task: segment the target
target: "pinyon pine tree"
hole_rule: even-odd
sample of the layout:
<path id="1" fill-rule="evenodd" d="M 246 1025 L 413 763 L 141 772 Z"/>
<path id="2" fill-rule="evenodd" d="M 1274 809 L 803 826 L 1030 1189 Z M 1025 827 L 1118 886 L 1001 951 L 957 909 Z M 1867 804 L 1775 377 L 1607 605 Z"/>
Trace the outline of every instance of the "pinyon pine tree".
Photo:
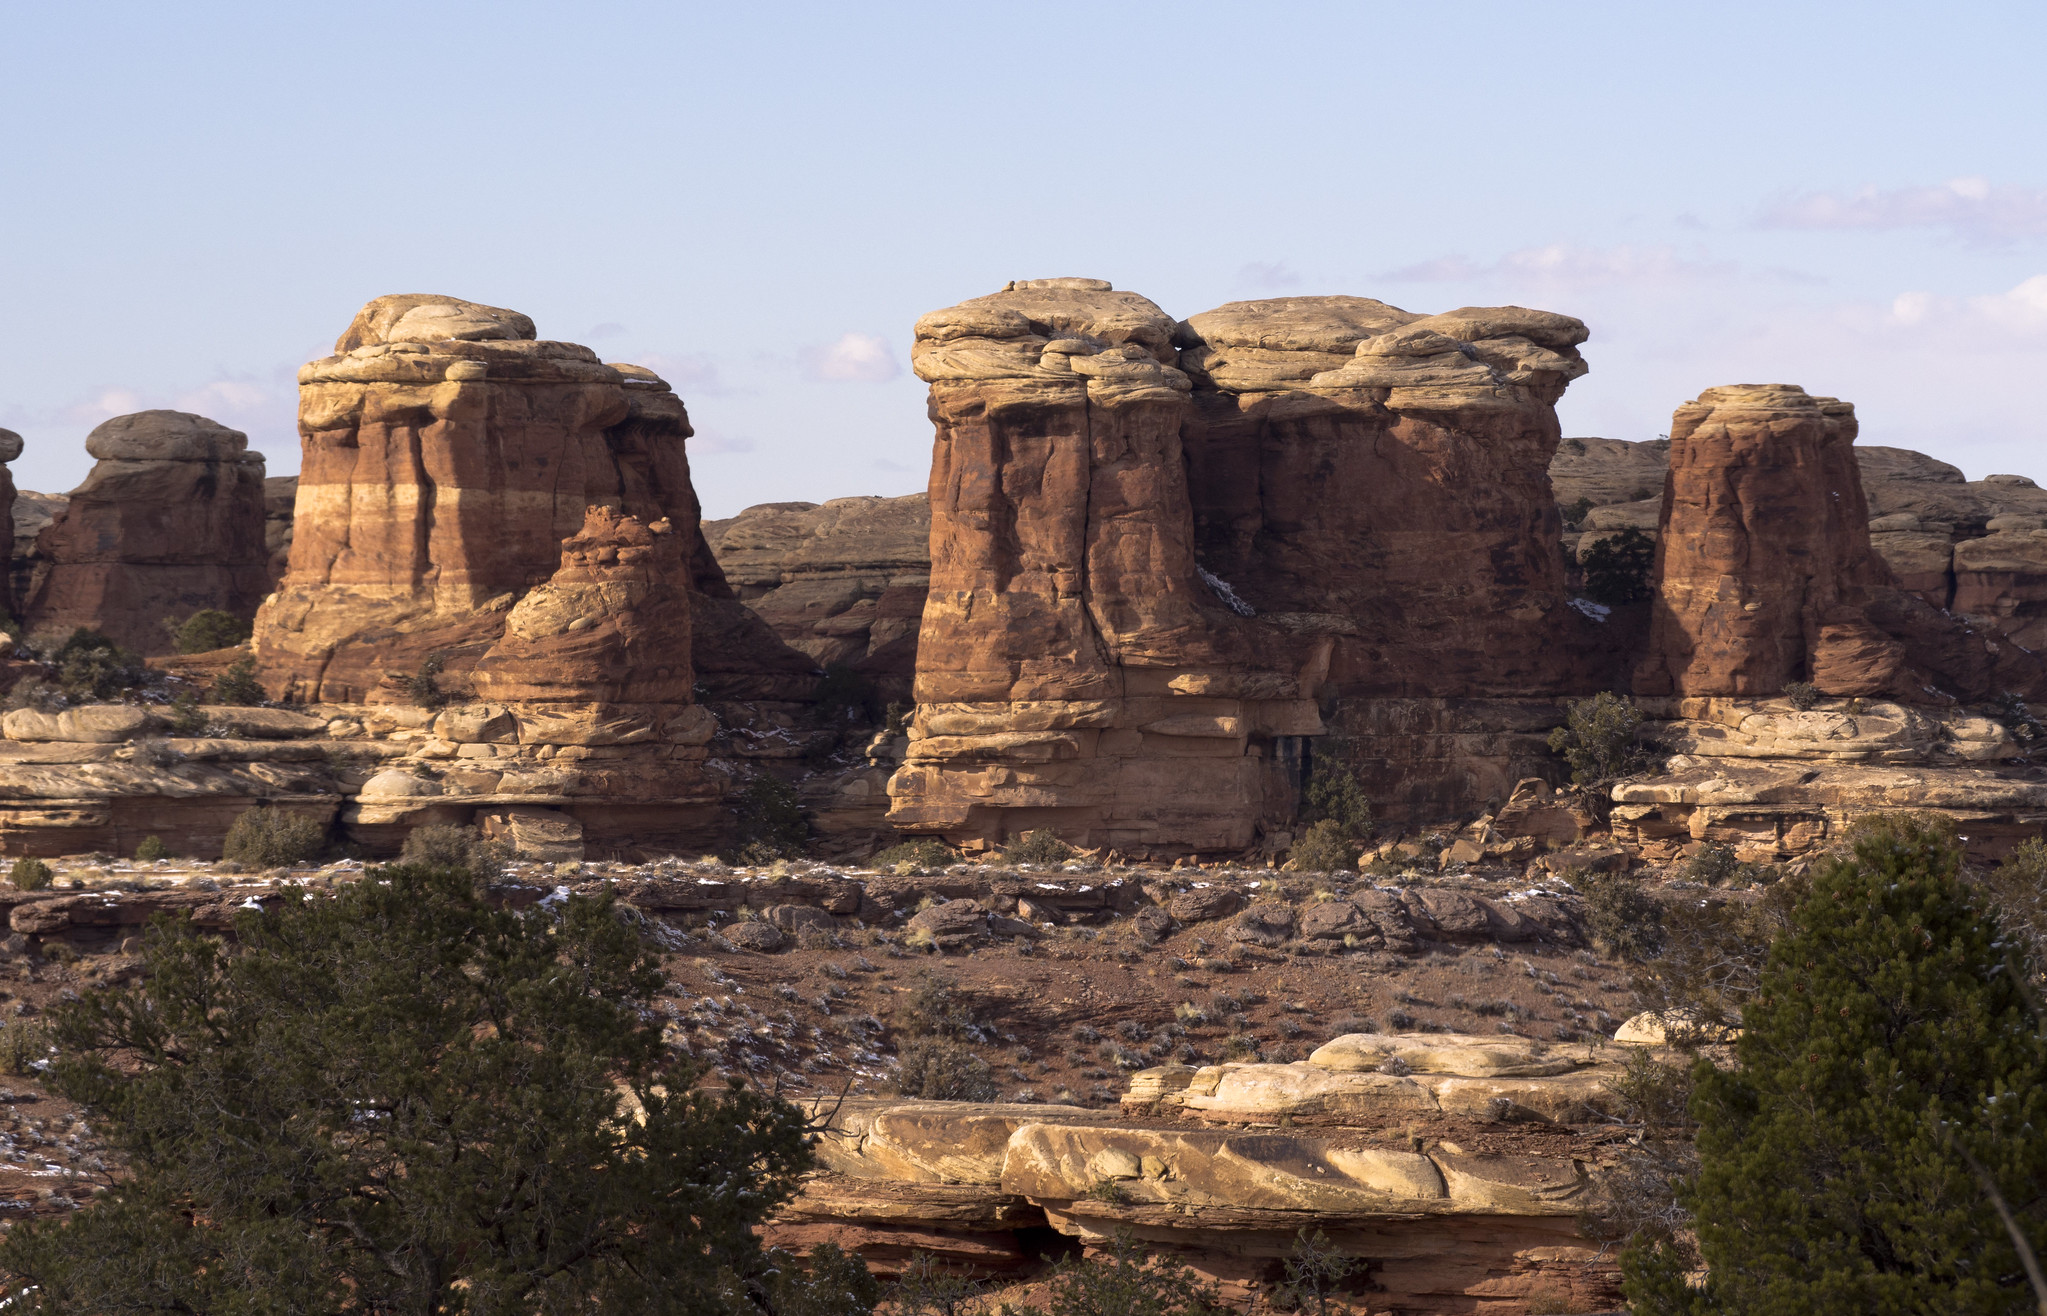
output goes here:
<path id="1" fill-rule="evenodd" d="M 810 1159 L 802 1116 L 789 1104 L 741 1090 L 699 1088 L 700 1070 L 666 1052 L 651 998 L 661 984 L 656 965 L 602 897 L 512 911 L 492 906 L 467 870 L 403 865 L 376 870 L 328 898 L 288 892 L 278 909 L 239 914 L 232 944 L 160 924 L 148 936 L 141 985 L 96 991 L 54 1011 L 55 1087 L 80 1104 L 129 1166 L 96 1203 L 61 1222 L 20 1222 L 0 1243 L 14 1313 L 201 1313 L 207 1316 L 375 1316 L 402 1313 L 484 1316 L 627 1312 L 715 1316 L 756 1310 L 747 1292 L 795 1292 L 761 1252 L 751 1229 L 789 1193 Z"/>
<path id="2" fill-rule="evenodd" d="M 1889 1313 L 2019 1313 L 2040 1310 L 2014 1230 L 2038 1253 L 2047 1243 L 2047 1045 L 2015 982 L 2016 953 L 1962 878 L 1960 850 L 1943 824 L 1894 816 L 1861 828 L 1849 857 L 1823 865 L 1775 940 L 1728 1070 L 1700 1063 L 1690 1110 L 1698 1125 L 1699 1172 L 1684 1197 L 1697 1223 L 1697 1259 L 1671 1237 L 1636 1247 L 1625 1258 L 1628 1294 L 1637 1313 L 1739 1312 L 1746 1316 L 1876 1316 Z M 1690 1287 L 1684 1274 L 1697 1260 L 1707 1268 L 1704 1287 Z"/>

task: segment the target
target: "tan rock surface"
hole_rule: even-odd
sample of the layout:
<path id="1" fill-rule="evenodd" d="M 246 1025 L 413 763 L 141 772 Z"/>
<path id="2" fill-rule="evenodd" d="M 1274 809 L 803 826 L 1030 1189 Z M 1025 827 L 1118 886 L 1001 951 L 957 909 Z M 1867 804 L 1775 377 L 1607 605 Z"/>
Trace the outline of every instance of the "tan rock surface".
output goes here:
<path id="1" fill-rule="evenodd" d="M 455 684 L 503 629 L 511 603 L 555 574 L 560 541 L 578 532 L 588 508 L 601 503 L 649 525 L 666 519 L 688 542 L 681 554 L 707 603 L 695 646 L 699 676 L 741 683 L 765 673 L 806 690 L 810 663 L 778 646 L 750 614 L 716 606 L 730 594 L 697 533 L 699 514 L 684 447 L 691 430 L 682 402 L 653 372 L 631 365 L 606 365 L 580 345 L 535 340 L 531 322 L 520 314 L 448 298 L 401 296 L 370 302 L 329 356 L 300 370 L 303 456 L 287 574 L 259 617 L 255 647 L 267 686 L 302 698 L 373 701 L 403 698 L 401 684 L 428 656 L 439 654 Z"/>

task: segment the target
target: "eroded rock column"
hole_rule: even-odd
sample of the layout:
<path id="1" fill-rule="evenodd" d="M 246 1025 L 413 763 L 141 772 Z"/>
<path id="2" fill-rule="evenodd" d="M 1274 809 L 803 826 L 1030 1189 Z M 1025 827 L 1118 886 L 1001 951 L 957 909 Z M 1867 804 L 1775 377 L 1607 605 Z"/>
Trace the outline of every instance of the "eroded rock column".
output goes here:
<path id="1" fill-rule="evenodd" d="M 332 701 L 403 702 L 405 680 L 432 656 L 457 683 L 504 629 L 507 611 L 522 594 L 555 574 L 560 542 L 581 530 L 588 507 L 603 504 L 649 524 L 666 519 L 689 544 L 681 551 L 696 587 L 734 614 L 713 618 L 710 668 L 739 681 L 808 684 L 809 662 L 785 649 L 734 601 L 701 539 L 684 443 L 691 432 L 683 403 L 658 376 L 638 366 L 605 364 L 578 344 L 537 340 L 531 320 L 519 313 L 444 297 L 405 295 L 377 298 L 359 313 L 330 355 L 301 369 L 300 427 L 304 451 L 287 572 L 257 620 L 256 651 L 266 684 L 275 693 Z"/>
<path id="2" fill-rule="evenodd" d="M 1241 849 L 1292 813 L 1298 738 L 1319 731 L 1310 673 L 1289 637 L 1248 624 L 1199 575 L 1180 436 L 1191 385 L 1176 365 L 1171 319 L 1149 301 L 1094 279 L 1027 280 L 919 320 L 912 362 L 928 384 L 937 439 L 930 486 L 932 565 L 915 678 L 917 705 L 908 760 L 891 782 L 891 820 L 901 827 L 987 842 L 1046 826 L 1075 844 L 1183 852 Z"/>
<path id="3" fill-rule="evenodd" d="M 1673 416 L 1670 472 L 1655 568 L 1656 590 L 1647 655 L 1636 671 L 1635 689 L 1649 695 L 1769 697 L 1802 680 L 1829 696 L 1887 695 L 1910 702 L 1976 701 L 2007 692 L 2036 698 L 2047 685 L 2047 672 L 2037 656 L 2001 636 L 1984 634 L 1904 590 L 1871 545 L 1867 504 L 1853 446 L 1857 428 L 1852 405 L 1789 385 L 1742 385 L 1708 389 Z"/>
<path id="4" fill-rule="evenodd" d="M 110 419 L 91 431 L 85 447 L 97 462 L 62 514 L 38 535 L 37 552 L 49 565 L 40 571 L 22 612 L 30 632 L 61 637 L 80 627 L 91 628 L 142 654 L 168 653 L 173 645 L 166 622 L 176 622 L 201 609 L 217 609 L 245 618 L 252 617 L 269 587 L 264 512 L 264 458 L 247 449 L 246 435 L 196 414 L 156 409 Z"/>

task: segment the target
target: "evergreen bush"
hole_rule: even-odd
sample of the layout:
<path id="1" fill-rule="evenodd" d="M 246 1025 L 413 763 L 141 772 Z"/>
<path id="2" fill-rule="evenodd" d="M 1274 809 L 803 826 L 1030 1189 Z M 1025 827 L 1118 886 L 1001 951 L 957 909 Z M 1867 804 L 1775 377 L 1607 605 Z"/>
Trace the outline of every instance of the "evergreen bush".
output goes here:
<path id="1" fill-rule="evenodd" d="M 1961 850 L 1946 824 L 1893 815 L 1855 829 L 1851 853 L 1824 864 L 1793 905 L 1744 1013 L 1733 1068 L 1696 1065 L 1690 1111 L 1698 1123 L 1699 1170 L 1682 1196 L 1696 1229 L 1696 1257 L 1677 1233 L 1637 1242 L 1624 1257 L 1627 1292 L 1636 1313 L 1738 1312 L 1748 1316 L 1855 1316 L 1871 1313 L 2018 1313 L 2047 1298 L 2030 1290 L 2025 1256 L 2000 1217 L 2004 1213 L 2035 1255 L 2047 1242 L 2047 1048 L 2040 1021 L 2026 1006 L 1995 918 L 1963 880 Z M 1694 1289 L 1686 1275 L 1703 1262 L 1705 1286 Z"/>
<path id="2" fill-rule="evenodd" d="M 316 859 L 326 845 L 327 828 L 314 818 L 275 807 L 260 806 L 243 811 L 229 828 L 223 847 L 223 860 L 255 869 L 283 867 Z"/>
<path id="3" fill-rule="evenodd" d="M 11 1308 L 29 1312 L 606 1313 L 695 1316 L 746 1311 L 749 1288 L 781 1289 L 805 1316 L 850 1316 L 858 1304 L 802 1307 L 762 1254 L 753 1231 L 791 1193 L 812 1160 L 800 1111 L 738 1085 L 703 1086 L 703 1071 L 663 1046 L 659 964 L 614 915 L 611 897 L 581 897 L 517 911 L 492 907 L 466 873 L 394 865 L 322 896 L 288 891 L 273 910 L 240 912 L 231 943 L 164 919 L 145 943 L 145 972 L 133 986 L 97 989 L 52 1010 L 54 1088 L 81 1107 L 127 1168 L 92 1207 L 58 1220 L 19 1220 L 0 1242 L 0 1267 L 16 1280 Z M 858 1278 L 833 1261 L 827 1287 L 851 1291 Z M 806 1288 L 827 1272 L 814 1258 Z"/>

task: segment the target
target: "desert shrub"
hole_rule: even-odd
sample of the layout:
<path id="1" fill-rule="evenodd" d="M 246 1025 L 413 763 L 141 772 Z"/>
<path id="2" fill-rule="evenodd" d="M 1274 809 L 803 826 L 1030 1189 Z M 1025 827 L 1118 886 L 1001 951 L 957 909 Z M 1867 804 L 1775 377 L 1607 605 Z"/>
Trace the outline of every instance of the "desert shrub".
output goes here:
<path id="1" fill-rule="evenodd" d="M 913 1035 L 985 1041 L 991 1032 L 983 1018 L 985 1006 L 953 977 L 925 972 L 906 1003 L 904 1025 Z"/>
<path id="2" fill-rule="evenodd" d="M 890 870 L 904 864 L 918 870 L 940 870 L 955 862 L 957 856 L 940 841 L 926 836 L 897 843 L 876 853 L 868 862 L 871 867 L 881 870 Z"/>
<path id="3" fill-rule="evenodd" d="M 1355 859 L 1344 825 L 1333 819 L 1325 818 L 1312 824 L 1288 852 L 1292 869 L 1302 872 L 1330 872 L 1348 870 L 1354 867 Z"/>
<path id="4" fill-rule="evenodd" d="M 76 702 L 109 700 L 149 683 L 153 676 L 138 656 L 96 631 L 79 627 L 49 659 L 56 670 L 58 683 L 67 697 Z"/>
<path id="5" fill-rule="evenodd" d="M 63 691 L 55 684 L 38 676 L 24 676 L 10 688 L 4 701 L 6 710 L 29 709 L 41 712 L 58 712 L 69 703 Z"/>
<path id="6" fill-rule="evenodd" d="M 137 862 L 152 863 L 170 857 L 169 848 L 161 838 L 153 835 L 145 838 L 137 845 L 134 856 Z"/>
<path id="7" fill-rule="evenodd" d="M 1192 1270 L 1172 1268 L 1157 1252 L 1136 1242 L 1127 1229 L 1119 1229 L 1108 1245 L 1092 1257 L 1067 1257 L 1056 1264 L 1048 1281 L 1044 1316 L 1222 1316 L 1225 1311 L 1216 1285 L 1202 1282 Z"/>
<path id="8" fill-rule="evenodd" d="M 1564 757 L 1571 770 L 1572 781 L 1594 799 L 1616 780 L 1652 769 L 1657 757 L 1637 740 L 1643 716 L 1629 696 L 1604 691 L 1596 696 L 1568 703 L 1565 724 L 1552 730 L 1548 742 L 1551 751 Z"/>
<path id="9" fill-rule="evenodd" d="M 663 1045 L 659 966 L 604 897 L 572 896 L 543 908 L 497 908 L 461 873 L 393 865 L 318 897 L 289 891 L 273 909 L 241 912 L 230 944 L 163 921 L 145 943 L 145 972 L 133 983 L 51 1008 L 53 1088 L 81 1106 L 123 1171 L 111 1197 L 59 1219 L 15 1222 L 0 1244 L 0 1267 L 39 1312 L 708 1312 L 746 1309 L 741 1285 L 772 1277 L 753 1233 L 811 1167 L 804 1116 L 786 1103 L 736 1085 L 704 1085 L 702 1068 Z"/>
<path id="10" fill-rule="evenodd" d="M 237 646 L 251 639 L 252 624 L 220 609 L 203 609 L 190 615 L 183 623 L 171 628 L 173 644 L 178 654 L 193 654 Z"/>
<path id="11" fill-rule="evenodd" d="M 802 853 L 810 838 L 810 825 L 802 809 L 799 796 L 792 786 L 772 774 L 762 773 L 749 778 L 734 795 L 732 807 L 735 819 L 735 847 L 727 862 L 738 864 L 763 864 Z"/>
<path id="12" fill-rule="evenodd" d="M 49 865 L 37 858 L 24 856 L 14 860 L 9 872 L 9 882 L 15 889 L 23 891 L 33 891 L 45 889 L 51 885 L 54 875 Z"/>
<path id="13" fill-rule="evenodd" d="M 1610 607 L 1646 600 L 1650 596 L 1655 543 L 1646 533 L 1634 527 L 1627 527 L 1594 543 L 1581 557 L 1585 595 L 1596 602 Z"/>
<path id="14" fill-rule="evenodd" d="M 1283 1268 L 1284 1279 L 1273 1294 L 1278 1303 L 1315 1316 L 1328 1316 L 1332 1308 L 1347 1312 L 1351 1306 L 1340 1297 L 1350 1288 L 1353 1277 L 1363 1278 L 1369 1266 L 1364 1260 L 1340 1253 L 1319 1228 L 1310 1233 L 1307 1229 L 1298 1230 L 1294 1244 Z"/>
<path id="15" fill-rule="evenodd" d="M 445 824 L 427 824 L 411 828 L 402 847 L 400 863 L 466 871 L 479 881 L 487 883 L 498 879 L 508 858 L 507 847 L 499 842 L 487 841 L 476 828 Z"/>
<path id="16" fill-rule="evenodd" d="M 897 1281 L 888 1292 L 889 1305 L 894 1316 L 984 1316 L 987 1312 L 987 1285 L 975 1277 L 971 1266 L 964 1263 L 957 1269 L 949 1267 L 930 1254 L 920 1251 L 914 1253 Z"/>
<path id="17" fill-rule="evenodd" d="M 12 1076 L 24 1076 L 33 1072 L 33 1065 L 49 1057 L 49 1041 L 46 1031 L 42 1027 L 24 1020 L 15 1019 L 0 1022 L 0 1072 Z"/>
<path id="18" fill-rule="evenodd" d="M 178 735 L 192 735 L 204 729 L 205 721 L 195 694 L 188 690 L 179 693 L 159 714 L 166 724 L 169 730 Z"/>
<path id="19" fill-rule="evenodd" d="M 1013 864 L 1055 865 L 1064 862 L 1072 856 L 1072 849 L 1058 838 L 1050 829 L 1041 828 L 1030 831 L 1011 841 L 1003 850 L 1004 859 Z"/>
<path id="20" fill-rule="evenodd" d="M 211 693 L 213 701 L 218 704 L 240 706 L 255 706 L 266 702 L 267 694 L 256 677 L 254 659 L 245 657 L 231 664 L 216 677 Z"/>
<path id="21" fill-rule="evenodd" d="M 445 707 L 453 697 L 443 689 L 439 679 L 445 670 L 445 655 L 437 652 L 425 657 L 413 674 L 406 681 L 407 694 L 415 706 L 431 710 Z"/>
<path id="22" fill-rule="evenodd" d="M 1743 1015 L 1734 1066 L 1696 1065 L 1688 1111 L 1697 1122 L 1698 1169 L 1680 1195 L 1696 1238 L 1696 1254 L 1683 1234 L 1640 1241 L 1623 1256 L 1627 1293 L 1634 1312 L 1950 1313 L 1987 1316 L 2032 1308 L 2022 1253 L 2047 1246 L 2047 1136 L 2047 1040 L 2013 979 L 1996 917 L 1963 878 L 1961 850 L 1950 829 L 1896 816 L 1856 830 L 1850 854 L 1825 862 L 1791 907 Z"/>
<path id="23" fill-rule="evenodd" d="M 1642 892 L 1638 883 L 1623 874 L 1586 872 L 1572 875 L 1566 880 L 1584 899 L 1587 928 L 1599 946 L 1618 958 L 1639 961 L 1654 953 L 1662 944 L 1663 906 Z"/>
<path id="24" fill-rule="evenodd" d="M 767 1268 L 761 1280 L 751 1286 L 758 1301 L 753 1309 L 779 1316 L 868 1316 L 881 1298 L 881 1286 L 858 1255 L 848 1255 L 835 1244 L 828 1242 L 816 1246 L 803 1261 L 778 1250 L 767 1253 Z"/>
<path id="25" fill-rule="evenodd" d="M 321 822 L 309 816 L 274 807 L 259 806 L 245 811 L 232 823 L 225 840 L 222 856 L 224 860 L 256 869 L 288 866 L 315 859 L 326 846 L 327 829 Z"/>
<path id="26" fill-rule="evenodd" d="M 892 1084 L 900 1095 L 927 1100 L 971 1101 L 993 1101 L 999 1093 L 989 1066 L 963 1044 L 936 1037 L 915 1040 L 902 1045 L 899 1054 L 900 1065 Z"/>
<path id="27" fill-rule="evenodd" d="M 1984 890 L 1997 913 L 2016 962 L 2016 977 L 2028 992 L 2035 1011 L 2047 1020 L 2047 842 L 2037 838 L 2022 843 L 1994 870 L 1983 878 Z"/>
<path id="28" fill-rule="evenodd" d="M 1785 684 L 1783 688 L 1784 697 L 1797 711 L 1808 711 L 1817 706 L 1822 697 L 1821 691 L 1814 683 L 1803 681 L 1792 681 Z"/>
<path id="29" fill-rule="evenodd" d="M 1333 749 L 1316 746 L 1304 793 L 1300 819 L 1308 825 L 1327 820 L 1338 824 L 1343 839 L 1362 839 L 1370 834 L 1373 823 L 1371 807 L 1353 770 Z"/>

